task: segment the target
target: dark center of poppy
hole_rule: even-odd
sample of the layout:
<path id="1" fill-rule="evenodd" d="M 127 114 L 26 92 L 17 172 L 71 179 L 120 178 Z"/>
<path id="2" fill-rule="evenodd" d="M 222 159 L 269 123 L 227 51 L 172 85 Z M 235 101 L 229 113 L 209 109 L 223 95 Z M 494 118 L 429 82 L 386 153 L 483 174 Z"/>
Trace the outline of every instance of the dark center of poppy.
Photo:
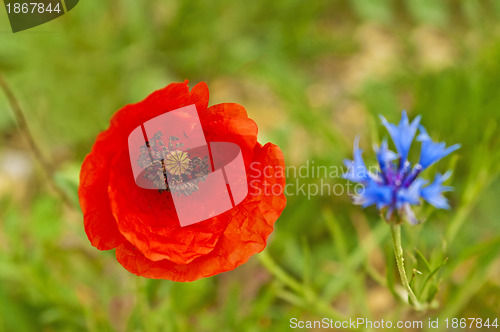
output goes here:
<path id="1" fill-rule="evenodd" d="M 209 169 L 208 156 L 201 157 L 197 156 L 190 156 L 189 151 L 182 151 L 178 149 L 184 145 L 178 142 L 179 138 L 170 135 L 167 145 L 162 138 L 163 134 L 159 131 L 144 145 L 140 148 L 141 153 L 137 162 L 140 167 L 144 168 L 143 177 L 152 182 L 160 193 L 167 191 L 188 196 L 199 189 L 198 184 L 206 179 Z"/>

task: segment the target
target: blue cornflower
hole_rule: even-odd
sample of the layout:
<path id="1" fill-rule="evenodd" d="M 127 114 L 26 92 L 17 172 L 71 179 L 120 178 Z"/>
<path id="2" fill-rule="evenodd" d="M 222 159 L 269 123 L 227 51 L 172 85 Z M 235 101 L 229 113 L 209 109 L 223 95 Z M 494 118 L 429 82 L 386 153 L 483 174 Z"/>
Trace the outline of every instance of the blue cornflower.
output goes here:
<path id="1" fill-rule="evenodd" d="M 407 114 L 403 111 L 400 123 L 396 125 L 389 123 L 384 117 L 380 116 L 382 122 L 388 131 L 396 148 L 397 153 L 390 150 L 385 138 L 379 147 L 374 147 L 378 163 L 378 167 L 375 172 L 370 172 L 365 165 L 362 155 L 362 151 L 359 147 L 359 141 L 357 137 L 354 144 L 354 160 L 344 160 L 347 171 L 343 176 L 350 181 L 362 184 L 363 188 L 358 190 L 354 196 L 354 203 L 366 207 L 374 205 L 380 210 L 385 212 L 386 221 L 395 217 L 398 221 L 404 218 L 411 224 L 417 224 L 418 221 L 410 206 L 420 204 L 422 199 L 437 208 L 444 209 L 449 209 L 447 200 L 442 193 L 453 189 L 442 184 L 451 176 L 451 171 L 442 175 L 438 173 L 431 184 L 420 177 L 422 171 L 459 148 L 459 143 L 447 148 L 444 142 L 437 143 L 432 141 L 424 127 L 420 123 L 421 116 L 417 116 L 410 124 Z M 413 167 L 408 158 L 409 152 L 418 130 L 419 134 L 416 140 L 421 142 L 420 160 Z"/>

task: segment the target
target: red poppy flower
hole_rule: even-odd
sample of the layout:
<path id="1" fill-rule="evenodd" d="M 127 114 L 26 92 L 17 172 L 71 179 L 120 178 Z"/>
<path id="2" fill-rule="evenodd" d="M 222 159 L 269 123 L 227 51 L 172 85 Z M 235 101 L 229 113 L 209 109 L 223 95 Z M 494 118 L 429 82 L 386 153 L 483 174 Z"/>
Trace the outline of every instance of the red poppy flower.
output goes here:
<path id="1" fill-rule="evenodd" d="M 141 102 L 123 107 L 112 118 L 108 129 L 99 134 L 92 149 L 83 162 L 80 177 L 79 196 L 84 218 L 85 231 L 92 245 L 101 250 L 116 249 L 117 260 L 129 271 L 140 276 L 178 281 L 191 281 L 233 269 L 247 261 L 250 256 L 263 250 L 275 222 L 287 203 L 283 193 L 285 184 L 283 154 L 276 145 L 269 143 L 263 146 L 257 142 L 257 127 L 254 121 L 248 118 L 245 110 L 241 105 L 225 103 L 208 107 L 208 86 L 202 81 L 190 91 L 187 82 L 175 83 L 153 93 Z M 249 192 L 241 203 L 229 210 L 206 220 L 187 226 L 181 226 L 172 201 L 172 191 L 146 189 L 137 185 L 133 173 L 127 140 L 130 133 L 145 122 L 162 114 L 194 104 L 207 142 L 232 142 L 240 147 L 245 167 Z M 168 167 L 176 177 L 186 173 L 185 155 L 179 152 L 170 156 Z M 198 158 L 198 166 L 203 167 L 202 161 Z"/>

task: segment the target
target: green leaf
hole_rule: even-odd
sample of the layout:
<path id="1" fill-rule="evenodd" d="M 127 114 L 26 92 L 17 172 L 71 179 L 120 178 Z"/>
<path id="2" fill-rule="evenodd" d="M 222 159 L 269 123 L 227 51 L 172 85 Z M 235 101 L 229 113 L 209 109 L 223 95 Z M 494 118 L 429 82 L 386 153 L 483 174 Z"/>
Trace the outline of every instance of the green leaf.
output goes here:
<path id="1" fill-rule="evenodd" d="M 415 248 L 416 255 L 417 259 L 417 263 L 422 263 L 418 266 L 422 265 L 425 267 L 426 271 L 431 272 L 432 269 L 428 261 L 425 257 L 419 250 Z"/>
<path id="2" fill-rule="evenodd" d="M 423 284 L 421 289 L 419 298 L 420 298 L 421 300 L 424 295 L 428 284 L 440 269 L 445 265 L 448 260 L 448 258 L 445 258 L 443 262 L 438 266 L 434 269 L 432 271 L 426 278 Z M 437 282 L 432 284 L 431 285 L 431 286 L 437 288 Z"/>

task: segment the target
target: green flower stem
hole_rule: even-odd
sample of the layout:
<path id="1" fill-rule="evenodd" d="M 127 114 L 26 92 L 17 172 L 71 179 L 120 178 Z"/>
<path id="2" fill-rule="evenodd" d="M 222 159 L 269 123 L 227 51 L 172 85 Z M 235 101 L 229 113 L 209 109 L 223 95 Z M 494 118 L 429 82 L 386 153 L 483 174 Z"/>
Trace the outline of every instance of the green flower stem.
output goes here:
<path id="1" fill-rule="evenodd" d="M 391 230 L 396 261 L 402 285 L 406 290 L 410 299 L 410 304 L 418 311 L 422 310 L 422 306 L 418 300 L 410 286 L 406 275 L 406 271 L 404 266 L 404 262 L 403 251 L 401 244 L 401 224 L 390 223 Z"/>
<path id="2" fill-rule="evenodd" d="M 49 163 L 47 159 L 43 155 L 36 141 L 32 135 L 21 107 L 12 90 L 0 72 L 0 90 L 2 90 L 5 95 L 10 106 L 13 112 L 20 131 L 25 137 L 29 147 L 33 153 L 35 158 L 41 166 L 42 170 L 45 174 L 49 184 L 56 193 L 61 197 L 63 202 L 70 208 L 74 208 L 74 205 L 71 199 L 66 192 L 59 187 L 54 178 L 55 172 L 55 167 Z"/>

